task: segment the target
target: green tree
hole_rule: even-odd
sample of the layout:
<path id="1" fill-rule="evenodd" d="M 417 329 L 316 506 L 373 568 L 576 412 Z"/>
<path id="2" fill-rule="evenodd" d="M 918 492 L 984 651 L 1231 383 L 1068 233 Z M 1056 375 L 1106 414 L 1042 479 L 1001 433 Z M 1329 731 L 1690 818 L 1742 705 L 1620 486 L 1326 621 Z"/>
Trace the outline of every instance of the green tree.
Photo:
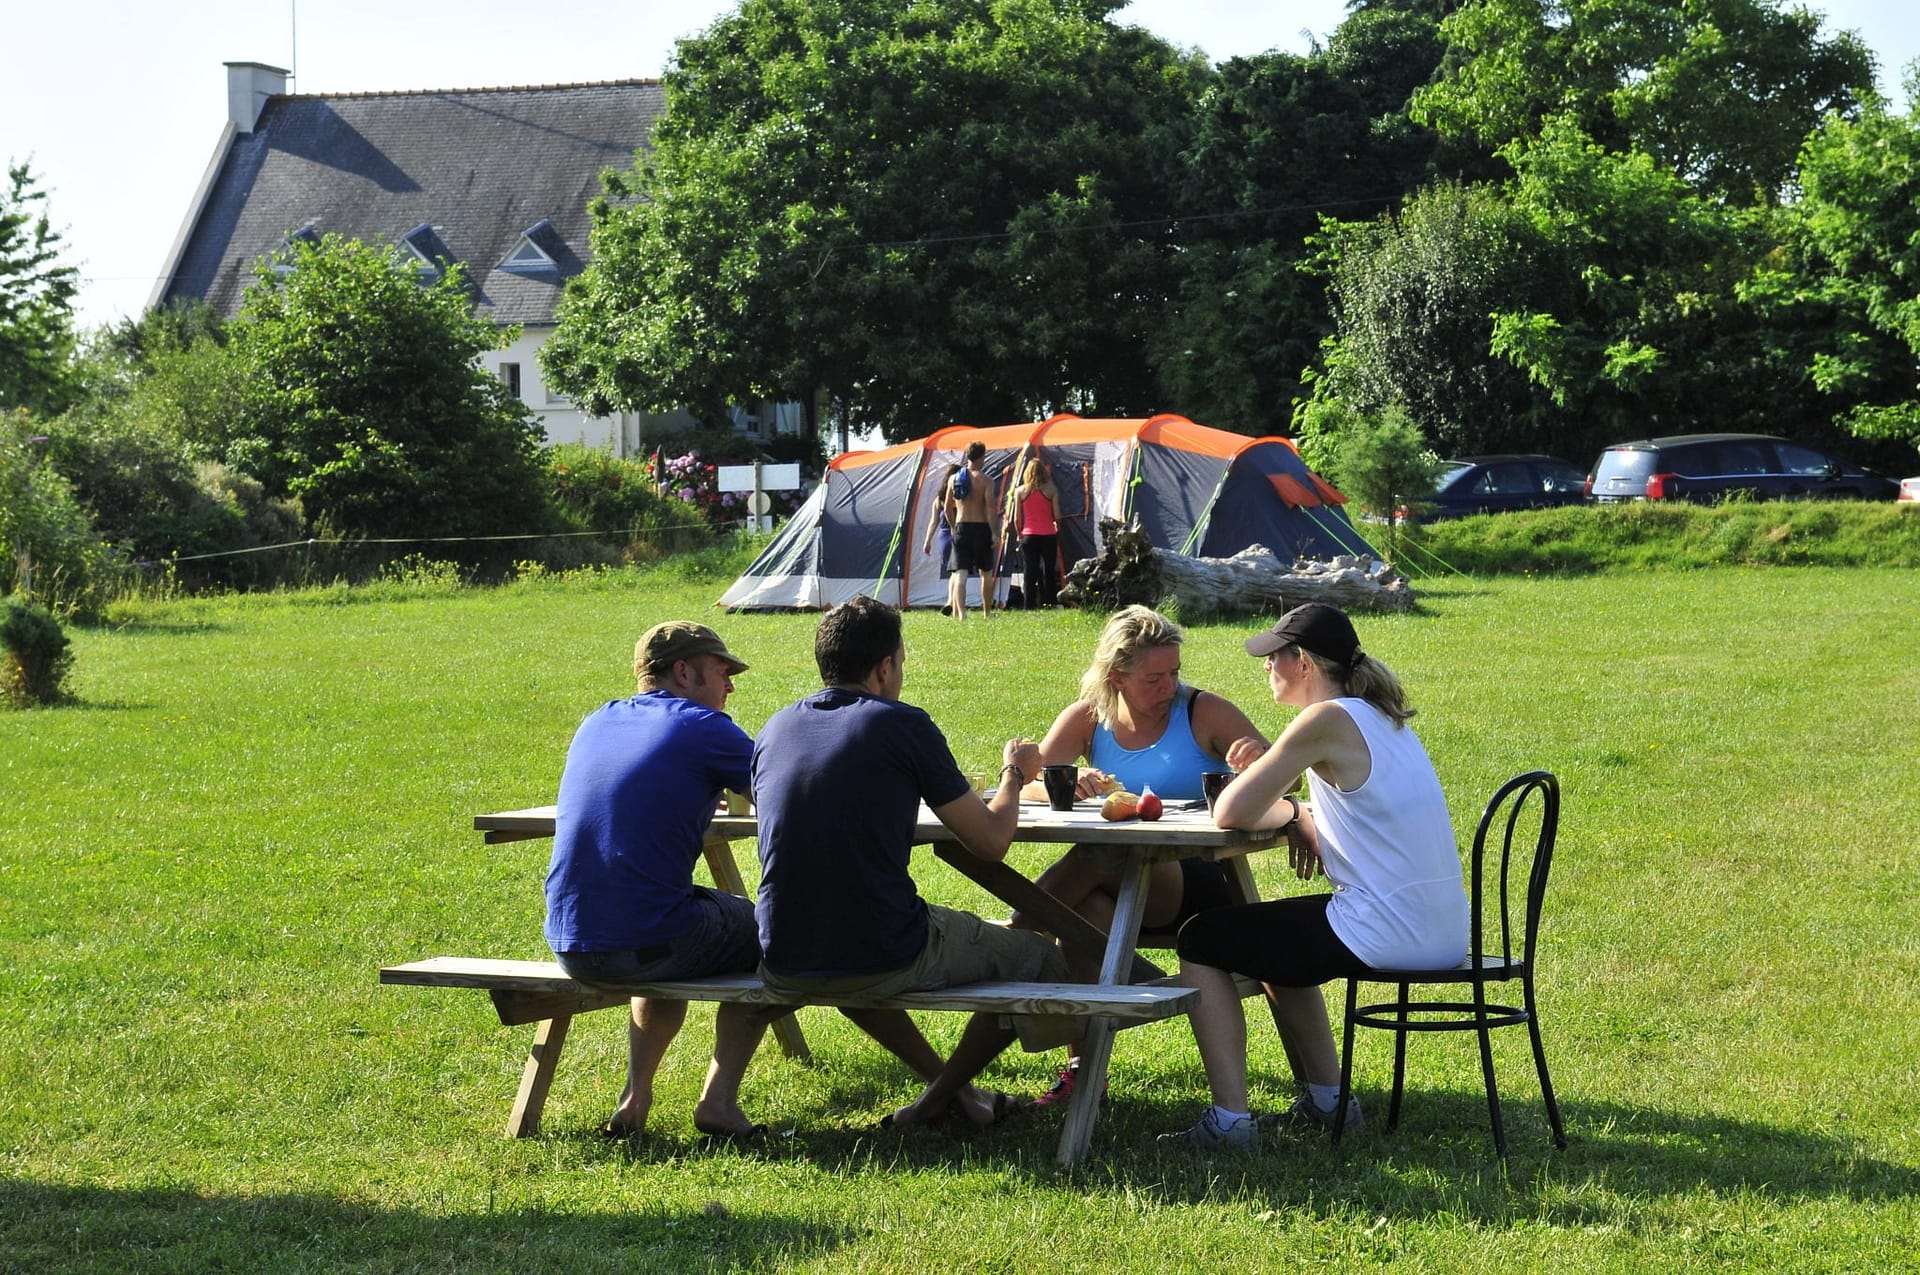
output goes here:
<path id="1" fill-rule="evenodd" d="M 0 410 L 0 597 L 16 592 L 36 599 L 57 613 L 93 615 L 112 589 L 112 556 L 97 534 L 71 483 L 50 461 L 49 449 L 52 439 L 26 409 Z"/>
<path id="2" fill-rule="evenodd" d="M 223 459 L 260 479 L 274 496 L 296 495 L 315 524 L 348 535 L 433 537 L 545 531 L 548 522 L 537 458 L 538 426 L 523 407 L 476 360 L 515 335 L 475 317 L 463 274 L 455 270 L 424 286 L 393 251 L 330 235 L 316 244 L 297 244 L 285 275 L 263 265 L 228 336 L 246 376 L 243 426 Z"/>
<path id="3" fill-rule="evenodd" d="M 1808 139 L 1801 167 L 1803 197 L 1793 209 L 1798 240 L 1807 255 L 1805 272 L 1786 271 L 1756 281 L 1756 286 L 1816 317 L 1819 339 L 1806 366 L 1821 390 L 1828 395 L 1845 427 L 1858 436 L 1920 446 L 1920 392 L 1913 369 L 1920 360 L 1920 297 L 1914 282 L 1920 275 L 1920 77 L 1909 82 L 1909 109 L 1901 115 L 1875 97 L 1857 120 L 1834 117 Z"/>
<path id="4" fill-rule="evenodd" d="M 592 266 L 568 288 L 558 332 L 541 357 L 550 381 L 590 409 L 692 407 L 711 418 L 727 398 L 750 394 L 837 403 L 850 427 L 876 426 L 897 439 L 952 420 L 1007 421 L 1050 407 L 1133 413 L 1156 407 L 1146 342 L 1173 286 L 1174 246 L 1164 231 L 1168 184 L 1206 66 L 1143 32 L 1108 21 L 1119 0 L 923 0 L 747 0 L 702 35 L 682 42 L 665 78 L 667 108 L 634 172 L 609 176 L 609 197 L 596 203 Z"/>
<path id="5" fill-rule="evenodd" d="M 1498 306 L 1491 349 L 1544 390 L 1559 413 L 1559 438 L 1580 440 L 1577 456 L 1624 437 L 1708 429 L 1797 430 L 1818 417 L 1805 373 L 1778 359 L 1778 338 L 1742 294 L 1740 283 L 1777 245 L 1782 221 L 1773 207 L 1740 205 L 1699 194 L 1646 153 L 1607 151 L 1564 120 L 1553 120 L 1539 138 L 1517 143 L 1505 152 L 1518 174 L 1506 193 L 1540 245 L 1553 286 Z"/>
<path id="6" fill-rule="evenodd" d="M 1542 428 L 1543 399 L 1514 367 L 1490 356 L 1496 312 L 1522 298 L 1542 299 L 1556 287 L 1544 270 L 1544 248 L 1529 221 L 1493 188 L 1446 184 L 1434 186 L 1408 201 L 1398 214 L 1369 222 L 1327 223 L 1318 265 L 1328 272 L 1336 331 L 1327 343 L 1301 423 L 1323 433 L 1336 433 L 1350 418 L 1377 418 L 1395 408 L 1447 455 L 1511 449 L 1530 450 Z"/>
<path id="7" fill-rule="evenodd" d="M 1320 440 L 1313 454 L 1326 476 L 1362 509 L 1383 518 L 1394 518 L 1399 510 L 1432 493 L 1438 475 L 1443 465 L 1412 418 L 1396 403 L 1376 415 L 1358 414 L 1343 422 L 1339 429 Z"/>
<path id="8" fill-rule="evenodd" d="M 1872 57 L 1850 32 L 1822 39 L 1819 15 L 1803 7 L 1783 8 L 1780 0 L 1468 0 L 1440 26 L 1450 46 L 1446 74 L 1415 95 L 1414 114 L 1449 136 L 1474 137 L 1493 149 L 1540 135 L 1557 118 L 1613 153 L 1640 152 L 1691 188 L 1739 203 L 1768 202 L 1790 182 L 1801 141 L 1827 113 L 1854 111 L 1860 91 L 1872 85 Z"/>
<path id="9" fill-rule="evenodd" d="M 1769 0 L 1566 0 L 1470 0 L 1440 24 L 1450 46 L 1443 75 L 1414 94 L 1414 114 L 1447 135 L 1492 143 L 1513 175 L 1500 186 L 1409 210 L 1397 225 L 1329 233 L 1338 325 L 1315 397 L 1367 412 L 1398 400 L 1448 453 L 1497 447 L 1547 450 L 1578 458 L 1618 438 L 1693 429 L 1751 428 L 1818 436 L 1823 422 L 1813 379 L 1795 353 L 1803 321 L 1756 304 L 1743 282 L 1780 250 L 1784 226 L 1776 197 L 1791 186 L 1798 142 L 1825 111 L 1851 112 L 1871 64 L 1853 37 L 1819 38 L 1817 18 Z"/>
<path id="10" fill-rule="evenodd" d="M 72 304 L 78 285 L 78 268 L 59 262 L 62 235 L 53 229 L 46 208 L 46 198 L 25 163 L 9 164 L 7 187 L 0 191 L 0 407 L 28 407 L 44 413 L 60 410 L 70 398 L 67 362 L 74 343 Z"/>
<path id="11" fill-rule="evenodd" d="M 1225 62 L 1199 102 L 1196 124 L 1177 187 L 1182 213 L 1183 266 L 1177 303 L 1153 338 L 1153 355 L 1165 398 L 1195 419 L 1252 434 L 1281 432 L 1320 343 L 1333 329 L 1323 281 L 1303 269 L 1314 255 L 1308 243 L 1324 215 L 1356 220 L 1392 208 L 1438 172 L 1466 173 L 1484 168 L 1488 158 L 1469 145 L 1453 147 L 1408 117 L 1409 96 L 1433 75 L 1444 52 L 1433 4 L 1412 0 L 1357 5 L 1324 47 L 1304 56 L 1277 52 Z"/>

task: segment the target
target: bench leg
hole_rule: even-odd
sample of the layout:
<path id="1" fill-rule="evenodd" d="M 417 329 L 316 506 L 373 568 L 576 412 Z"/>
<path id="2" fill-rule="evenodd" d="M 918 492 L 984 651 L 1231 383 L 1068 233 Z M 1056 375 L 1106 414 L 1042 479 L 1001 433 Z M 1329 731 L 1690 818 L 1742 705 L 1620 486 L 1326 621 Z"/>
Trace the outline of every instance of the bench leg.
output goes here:
<path id="1" fill-rule="evenodd" d="M 730 842 L 721 837 L 709 835 L 703 843 L 703 853 L 716 888 L 744 897 L 749 897 Z M 810 1051 L 795 1014 L 786 1014 L 771 1023 L 772 1032 L 783 1051 L 789 1058 L 805 1063 L 812 1062 Z"/>
<path id="2" fill-rule="evenodd" d="M 520 1087 L 506 1127 L 506 1136 L 519 1138 L 538 1136 L 544 1105 L 571 1021 L 571 1015 L 560 1015 L 539 1023 L 523 1072 Z"/>
<path id="3" fill-rule="evenodd" d="M 790 1058 L 803 1063 L 812 1063 L 811 1054 L 795 1014 L 788 1013 L 772 1022 L 771 1028 L 784 1053 Z"/>
<path id="4" fill-rule="evenodd" d="M 1100 1103 L 1107 1086 L 1107 1071 L 1118 1023 L 1112 1017 L 1096 1016 L 1090 1020 L 1080 1053 L 1079 1074 L 1058 1146 L 1057 1161 L 1068 1166 L 1078 1163 L 1088 1151 Z M 1136 955 L 1134 950 L 1144 915 L 1150 866 L 1143 853 L 1130 854 L 1123 870 L 1111 929 L 1101 968 L 1100 983 L 1108 985 L 1126 982 Z"/>

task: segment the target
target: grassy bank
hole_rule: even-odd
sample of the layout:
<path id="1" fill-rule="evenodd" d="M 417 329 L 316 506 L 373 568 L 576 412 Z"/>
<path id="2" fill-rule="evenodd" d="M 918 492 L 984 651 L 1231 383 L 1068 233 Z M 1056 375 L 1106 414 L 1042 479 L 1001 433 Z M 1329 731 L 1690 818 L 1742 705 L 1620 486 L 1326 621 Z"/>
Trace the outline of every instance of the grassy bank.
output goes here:
<path id="1" fill-rule="evenodd" d="M 1542 510 L 1445 520 L 1397 532 L 1403 541 L 1392 557 L 1414 574 L 1461 572 L 1471 575 L 1528 574 L 1589 574 L 1601 571 L 1689 570 L 1720 566 L 1920 567 L 1920 508 L 1892 503 L 1737 501 L 1714 506 L 1644 503 Z M 1388 547 L 1384 527 L 1367 527 L 1370 538 L 1383 551 Z"/>
<path id="2" fill-rule="evenodd" d="M 1500 779 L 1536 764 L 1559 772 L 1567 799 L 1541 975 L 1545 1034 L 1573 1145 L 1551 1150 L 1521 1033 L 1496 1041 L 1515 1157 L 1504 1176 L 1492 1155 L 1470 1041 L 1416 1041 L 1402 1129 L 1280 1145 L 1253 1159 L 1163 1153 L 1153 1136 L 1195 1118 L 1205 1084 L 1182 1022 L 1124 1032 L 1092 1160 L 1070 1173 L 1051 1163 L 1057 1125 L 1046 1118 L 978 1138 L 876 1136 L 870 1126 L 915 1088 L 887 1058 L 824 1010 L 802 1016 L 819 1063 L 801 1068 L 768 1049 L 749 1072 L 744 1105 L 786 1135 L 759 1152 L 704 1148 L 690 1130 L 712 1011 L 697 1006 L 665 1072 L 652 1135 L 628 1147 L 593 1136 L 619 1088 L 623 1036 L 616 1014 L 577 1023 L 538 1141 L 499 1138 L 529 1030 L 501 1028 L 480 996 L 376 986 L 379 964 L 433 953 L 539 956 L 544 842 L 481 846 L 472 813 L 550 800 L 567 738 L 587 707 L 626 690 L 632 636 L 656 619 L 705 613 L 718 584 L 661 573 L 456 592 L 427 579 L 385 588 L 171 603 L 127 612 L 124 628 L 77 631 L 76 707 L 0 717 L 0 1270 L 250 1270 L 1249 1270 L 1390 1264 L 1410 1270 L 1915 1270 L 1920 1218 L 1920 948 L 1915 948 L 1920 584 L 1910 571 L 1811 569 L 1428 581 L 1416 614 L 1363 620 L 1362 639 L 1407 681 L 1462 832 Z M 986 767 L 1007 733 L 1037 734 L 1072 691 L 1098 619 L 1060 611 L 961 624 L 910 616 L 907 697 L 933 711 L 967 768 Z M 748 730 L 813 684 L 810 615 L 715 618 L 752 666 L 732 706 Z M 1277 728 L 1239 622 L 1192 628 L 1184 671 Z M 1285 1066 L 1270 1030 L 1254 1020 L 1255 1105 L 1283 1103 Z M 915 857 L 922 889 L 936 901 L 986 908 L 986 899 L 931 858 Z M 989 1077 L 1002 1088 L 1038 1092 L 1054 1059 L 1010 1054 Z M 1377 1118 L 1390 1060 L 1381 1042 L 1364 1041 L 1356 1083 Z M 1268 893 L 1295 889 L 1270 861 L 1259 869 Z M 936 1042 L 951 1042 L 959 1022 L 928 1017 Z"/>

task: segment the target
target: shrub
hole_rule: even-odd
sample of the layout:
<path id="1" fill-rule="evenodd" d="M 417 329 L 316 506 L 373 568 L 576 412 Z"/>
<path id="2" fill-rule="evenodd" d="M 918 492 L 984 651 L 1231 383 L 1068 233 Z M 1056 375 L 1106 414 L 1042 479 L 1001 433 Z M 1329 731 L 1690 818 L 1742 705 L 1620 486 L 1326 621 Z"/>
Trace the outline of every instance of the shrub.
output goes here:
<path id="1" fill-rule="evenodd" d="M 73 485 L 48 459 L 50 439 L 40 432 L 33 416 L 23 410 L 0 414 L 0 591 L 29 593 L 59 614 L 94 616 L 116 588 L 121 573 L 119 562 L 97 534 Z"/>
<path id="2" fill-rule="evenodd" d="M 318 244 L 298 243 L 290 250 L 292 270 L 280 275 L 263 263 L 227 336 L 245 381 L 244 417 L 222 458 L 261 479 L 271 494 L 298 497 L 314 526 L 355 537 L 476 537 L 544 533 L 547 509 L 540 497 L 539 427 L 530 412 L 478 363 L 479 356 L 512 340 L 515 333 L 476 316 L 464 271 L 456 266 L 425 287 L 392 248 L 326 235 Z M 488 552 L 476 549 L 462 558 L 484 559 Z"/>
<path id="3" fill-rule="evenodd" d="M 59 623 L 46 609 L 18 597 L 7 602 L 4 616 L 0 616 L 0 702 L 14 709 L 59 702 L 67 698 L 62 684 L 73 663 L 68 639 Z"/>
<path id="4" fill-rule="evenodd" d="M 1430 494 L 1442 465 L 1428 447 L 1421 431 L 1402 407 L 1391 406 L 1377 417 L 1354 416 L 1333 440 L 1331 481 L 1364 509 L 1384 517 L 1392 517 L 1400 505 Z"/>
<path id="5" fill-rule="evenodd" d="M 648 462 L 616 457 L 606 451 L 576 443 L 556 445 L 544 453 L 552 502 L 571 531 L 604 533 L 613 549 L 600 555 L 597 561 L 645 559 L 700 548 L 710 541 L 710 525 L 702 509 L 690 502 L 657 492 Z M 596 559 L 576 553 L 548 553 L 549 565 L 567 566 Z"/>

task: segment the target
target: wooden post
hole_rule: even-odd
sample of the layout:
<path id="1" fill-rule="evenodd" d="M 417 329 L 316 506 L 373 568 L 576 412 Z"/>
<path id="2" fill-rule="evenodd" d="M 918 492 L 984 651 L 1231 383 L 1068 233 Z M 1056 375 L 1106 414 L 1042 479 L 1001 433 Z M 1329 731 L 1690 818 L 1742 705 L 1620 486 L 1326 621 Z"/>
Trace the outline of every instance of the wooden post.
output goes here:
<path id="1" fill-rule="evenodd" d="M 521 1082 L 506 1128 L 506 1136 L 518 1138 L 538 1136 L 544 1105 L 571 1020 L 571 1015 L 560 1015 L 539 1023 L 524 1069 Z"/>
<path id="2" fill-rule="evenodd" d="M 749 897 L 730 842 L 726 838 L 710 833 L 704 841 L 703 850 L 710 873 L 717 888 L 744 897 Z M 794 1060 L 807 1063 L 812 1062 L 810 1051 L 794 1013 L 785 1013 L 769 1025 L 784 1053 Z"/>

